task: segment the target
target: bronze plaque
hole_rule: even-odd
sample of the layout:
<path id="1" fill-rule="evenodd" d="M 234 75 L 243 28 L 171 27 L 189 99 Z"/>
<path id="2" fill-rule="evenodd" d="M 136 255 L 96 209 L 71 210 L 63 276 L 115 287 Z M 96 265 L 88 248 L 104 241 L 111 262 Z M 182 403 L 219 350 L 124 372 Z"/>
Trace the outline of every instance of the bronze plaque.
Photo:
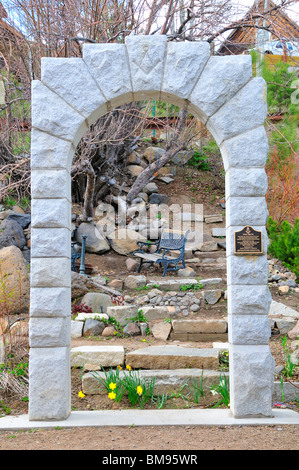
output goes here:
<path id="1" fill-rule="evenodd" d="M 246 255 L 263 255 L 262 232 L 254 229 L 250 226 L 245 226 L 243 229 L 234 233 L 234 250 L 235 254 Z"/>

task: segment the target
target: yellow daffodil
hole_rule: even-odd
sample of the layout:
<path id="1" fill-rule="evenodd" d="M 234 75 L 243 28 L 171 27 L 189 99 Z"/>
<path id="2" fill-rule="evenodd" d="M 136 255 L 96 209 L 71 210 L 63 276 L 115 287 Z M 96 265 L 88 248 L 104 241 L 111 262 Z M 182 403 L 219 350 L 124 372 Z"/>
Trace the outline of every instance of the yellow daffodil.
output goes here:
<path id="1" fill-rule="evenodd" d="M 126 365 L 126 369 L 130 371 L 131 370 L 131 366 L 130 365 Z"/>
<path id="2" fill-rule="evenodd" d="M 112 391 L 113 390 L 116 388 L 116 383 L 111 382 L 109 385 L 109 387 Z"/>
<path id="3" fill-rule="evenodd" d="M 122 370 L 122 367 L 119 365 L 117 366 L 119 370 Z"/>
<path id="4" fill-rule="evenodd" d="M 108 395 L 108 396 L 111 400 L 115 399 L 116 395 L 114 392 L 110 392 Z"/>
<path id="5" fill-rule="evenodd" d="M 137 393 L 140 397 L 142 395 L 143 391 L 142 387 L 140 385 L 138 386 L 137 387 Z"/>
<path id="6" fill-rule="evenodd" d="M 85 394 L 81 391 L 79 391 L 78 396 L 80 398 L 84 398 L 85 396 Z"/>

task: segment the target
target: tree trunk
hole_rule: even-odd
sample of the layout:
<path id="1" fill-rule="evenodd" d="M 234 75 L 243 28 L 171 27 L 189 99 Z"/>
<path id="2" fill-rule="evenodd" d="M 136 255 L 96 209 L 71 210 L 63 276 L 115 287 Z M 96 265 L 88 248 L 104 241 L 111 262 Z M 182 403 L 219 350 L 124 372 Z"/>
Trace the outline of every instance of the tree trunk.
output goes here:
<path id="1" fill-rule="evenodd" d="M 93 202 L 94 198 L 95 178 L 95 172 L 91 164 L 88 160 L 87 160 L 83 162 L 82 168 L 82 172 L 84 172 L 87 176 L 86 188 L 84 196 L 84 200 L 83 213 L 81 217 L 81 221 L 87 221 L 88 219 L 93 217 Z"/>

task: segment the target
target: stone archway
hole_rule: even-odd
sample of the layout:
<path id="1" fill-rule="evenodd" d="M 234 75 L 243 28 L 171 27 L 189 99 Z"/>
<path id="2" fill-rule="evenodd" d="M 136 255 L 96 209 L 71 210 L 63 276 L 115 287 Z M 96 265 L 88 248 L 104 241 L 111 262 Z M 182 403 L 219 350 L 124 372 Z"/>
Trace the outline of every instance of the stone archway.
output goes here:
<path id="1" fill-rule="evenodd" d="M 255 416 L 271 416 L 272 391 L 274 364 L 268 343 L 270 335 L 268 314 L 271 298 L 267 285 L 268 278 L 266 221 L 268 214 L 265 198 L 267 180 L 264 168 L 268 151 L 267 137 L 263 124 L 266 117 L 266 86 L 262 78 L 252 78 L 251 56 L 210 56 L 209 44 L 205 42 L 167 42 L 166 36 L 128 36 L 125 44 L 89 44 L 84 46 L 82 58 L 42 58 L 42 81 L 32 81 L 32 214 L 29 390 L 29 420 L 65 420 L 70 413 L 70 346 L 71 304 L 71 187 L 70 168 L 76 145 L 92 123 L 112 108 L 128 102 L 144 99 L 161 99 L 188 109 L 206 125 L 220 147 L 226 173 L 226 229 L 227 251 L 228 315 L 230 352 L 231 411 L 234 417 Z M 234 249 L 234 233 L 248 224 L 263 233 L 263 253 L 259 256 L 236 256 Z"/>

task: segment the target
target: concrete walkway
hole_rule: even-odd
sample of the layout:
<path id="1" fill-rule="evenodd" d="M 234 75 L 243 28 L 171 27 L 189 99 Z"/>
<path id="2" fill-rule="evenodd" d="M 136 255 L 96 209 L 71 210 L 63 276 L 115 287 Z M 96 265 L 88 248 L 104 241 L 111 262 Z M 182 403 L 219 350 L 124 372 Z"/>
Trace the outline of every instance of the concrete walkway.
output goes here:
<path id="1" fill-rule="evenodd" d="M 71 413 L 68 419 L 61 421 L 29 421 L 28 415 L 6 416 L 0 419 L 0 431 L 11 430 L 42 429 L 60 427 L 60 428 L 85 427 L 120 426 L 166 426 L 174 425 L 178 426 L 193 425 L 203 426 L 234 425 L 242 426 L 247 425 L 253 426 L 270 425 L 299 425 L 299 413 L 288 409 L 273 409 L 273 417 L 265 418 L 247 418 L 237 419 L 232 417 L 229 409 L 190 409 L 188 410 L 143 410 L 75 411 Z"/>

